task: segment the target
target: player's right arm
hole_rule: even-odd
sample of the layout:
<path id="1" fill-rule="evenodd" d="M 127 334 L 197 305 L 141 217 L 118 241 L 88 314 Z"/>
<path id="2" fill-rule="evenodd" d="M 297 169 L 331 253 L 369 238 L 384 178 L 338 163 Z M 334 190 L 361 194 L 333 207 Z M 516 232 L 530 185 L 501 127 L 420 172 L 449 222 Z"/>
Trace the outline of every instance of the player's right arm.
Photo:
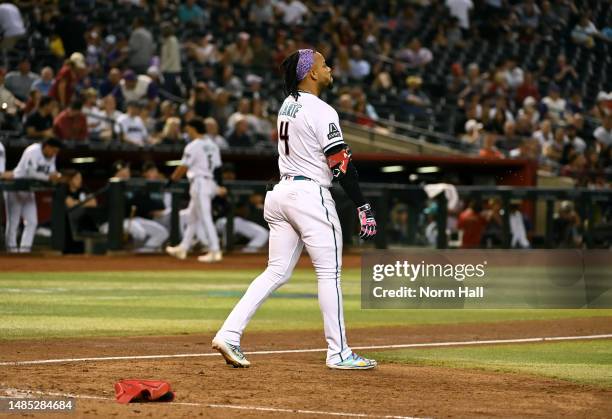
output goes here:
<path id="1" fill-rule="evenodd" d="M 192 162 L 193 157 L 191 147 L 189 147 L 190 143 L 185 147 L 181 161 L 181 164 L 178 166 L 176 168 L 170 177 L 170 181 L 174 182 L 179 180 L 187 174 L 188 169 Z"/>

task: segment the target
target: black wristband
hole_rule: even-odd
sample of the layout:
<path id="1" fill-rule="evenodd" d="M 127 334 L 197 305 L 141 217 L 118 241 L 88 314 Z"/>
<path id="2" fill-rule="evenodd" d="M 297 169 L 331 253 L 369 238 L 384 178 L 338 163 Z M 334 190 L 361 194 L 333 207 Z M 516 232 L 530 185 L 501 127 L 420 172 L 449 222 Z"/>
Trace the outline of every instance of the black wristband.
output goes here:
<path id="1" fill-rule="evenodd" d="M 345 174 L 339 178 L 339 182 L 348 196 L 354 203 L 358 207 L 363 206 L 366 202 L 358 182 L 358 172 L 351 159 L 348 164 L 347 170 Z"/>

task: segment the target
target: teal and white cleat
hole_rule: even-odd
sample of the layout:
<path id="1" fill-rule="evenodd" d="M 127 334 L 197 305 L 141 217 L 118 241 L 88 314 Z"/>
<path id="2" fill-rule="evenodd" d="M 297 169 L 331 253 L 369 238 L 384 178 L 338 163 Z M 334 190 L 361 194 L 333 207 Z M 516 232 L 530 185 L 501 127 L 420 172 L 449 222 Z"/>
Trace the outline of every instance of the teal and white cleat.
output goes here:
<path id="1" fill-rule="evenodd" d="M 338 363 L 334 364 L 327 364 L 327 367 L 332 369 L 355 370 L 364 370 L 371 369 L 377 366 L 377 362 L 375 360 L 364 358 L 358 355 L 353 352 L 348 358 Z"/>
<path id="2" fill-rule="evenodd" d="M 227 364 L 231 365 L 236 368 L 247 368 L 250 366 L 250 362 L 246 358 L 242 352 L 240 346 L 230 344 L 222 339 L 215 337 L 212 342 L 212 348 L 220 352 L 226 361 Z"/>

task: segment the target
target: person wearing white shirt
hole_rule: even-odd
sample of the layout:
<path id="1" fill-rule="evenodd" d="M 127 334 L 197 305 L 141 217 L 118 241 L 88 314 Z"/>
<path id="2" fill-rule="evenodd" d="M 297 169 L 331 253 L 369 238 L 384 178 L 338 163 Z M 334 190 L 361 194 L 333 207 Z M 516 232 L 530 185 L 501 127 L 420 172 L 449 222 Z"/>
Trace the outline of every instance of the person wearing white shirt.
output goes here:
<path id="1" fill-rule="evenodd" d="M 283 23 L 286 25 L 294 25 L 303 23 L 303 19 L 309 12 L 309 10 L 305 4 L 298 0 L 281 0 L 275 4 L 276 9 L 281 11 L 283 15 Z"/>
<path id="2" fill-rule="evenodd" d="M 127 106 L 127 113 L 120 116 L 117 121 L 120 130 L 122 134 L 123 141 L 135 145 L 142 147 L 148 142 L 149 136 L 148 131 L 140 115 L 141 105 L 137 102 L 129 102 Z"/>
<path id="3" fill-rule="evenodd" d="M 24 24 L 20 11 L 15 5 L 4 1 L 0 6 L 0 31 L 2 34 L 2 38 L 0 42 L 0 47 L 3 55 L 2 59 L 5 64 L 7 63 L 7 52 L 13 48 L 18 39 L 22 37 L 26 34 L 26 30 Z"/>
<path id="4" fill-rule="evenodd" d="M 5 193 L 5 202 L 7 218 L 6 235 L 6 244 L 8 252 L 18 252 L 25 253 L 30 252 L 38 222 L 35 193 L 30 191 L 17 191 Z M 18 179 L 34 179 L 55 182 L 62 176 L 56 171 L 55 159 L 63 143 L 56 139 L 49 139 L 41 143 L 35 143 L 26 148 L 13 172 L 13 178 Z M 18 227 L 22 218 L 24 226 L 19 245 L 17 241 Z"/>
<path id="5" fill-rule="evenodd" d="M 472 0 L 446 0 L 446 6 L 449 10 L 450 14 L 458 19 L 459 25 L 462 29 L 469 30 L 470 26 L 469 14 L 470 10 L 474 7 Z"/>
<path id="6" fill-rule="evenodd" d="M 612 115 L 606 115 L 603 120 L 603 124 L 597 128 L 595 130 L 593 134 L 594 137 L 601 146 L 606 147 L 612 146 Z"/>

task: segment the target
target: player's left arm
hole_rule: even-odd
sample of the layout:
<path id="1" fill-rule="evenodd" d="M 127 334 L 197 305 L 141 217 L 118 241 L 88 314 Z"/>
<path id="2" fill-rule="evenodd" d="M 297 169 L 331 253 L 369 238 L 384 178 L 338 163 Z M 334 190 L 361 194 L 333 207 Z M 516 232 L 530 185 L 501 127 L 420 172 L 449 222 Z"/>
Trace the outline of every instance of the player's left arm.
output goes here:
<path id="1" fill-rule="evenodd" d="M 326 112 L 322 112 L 316 123 L 317 136 L 323 149 L 328 165 L 332 172 L 334 179 L 338 181 L 344 190 L 357 207 L 358 215 L 361 226 L 360 235 L 361 239 L 368 239 L 376 236 L 376 222 L 370 204 L 366 202 L 360 187 L 358 180 L 359 179 L 357 170 L 353 162 L 350 149 L 344 141 L 343 135 L 340 126 L 338 114 L 331 106 Z"/>

